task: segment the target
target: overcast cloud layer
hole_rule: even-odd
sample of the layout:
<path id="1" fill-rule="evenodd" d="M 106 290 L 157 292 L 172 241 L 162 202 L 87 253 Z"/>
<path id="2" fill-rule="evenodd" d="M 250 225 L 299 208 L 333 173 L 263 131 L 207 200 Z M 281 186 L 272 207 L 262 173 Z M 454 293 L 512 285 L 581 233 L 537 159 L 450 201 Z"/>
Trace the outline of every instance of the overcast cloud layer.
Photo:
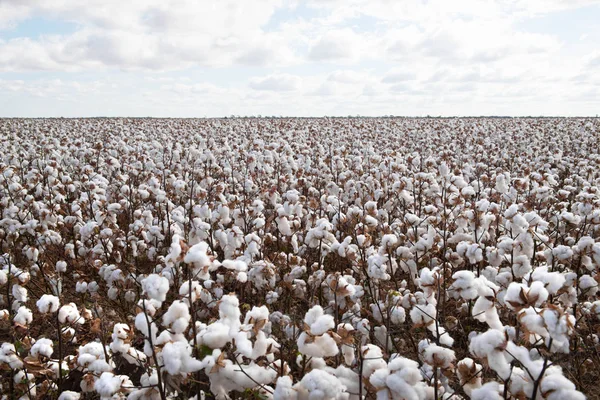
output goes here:
<path id="1" fill-rule="evenodd" d="M 309 1 L 263 0 L 244 1 L 150 0 L 0 0 L 0 116 L 157 116 L 190 117 L 244 115 L 320 116 L 325 115 L 597 115 L 600 111 L 600 0 L 321 0 Z"/>

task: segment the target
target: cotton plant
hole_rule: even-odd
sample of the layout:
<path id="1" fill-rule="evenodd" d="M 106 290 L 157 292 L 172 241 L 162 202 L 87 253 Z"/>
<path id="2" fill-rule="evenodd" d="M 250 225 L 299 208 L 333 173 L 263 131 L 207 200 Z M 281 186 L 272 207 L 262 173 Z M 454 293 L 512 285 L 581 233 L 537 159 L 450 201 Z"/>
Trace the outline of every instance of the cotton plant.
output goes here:
<path id="1" fill-rule="evenodd" d="M 0 348 L 1 391 L 17 398 L 58 396 L 61 378 L 83 374 L 83 385 L 59 398 L 202 398 L 203 390 L 224 399 L 244 394 L 274 398 L 405 398 L 458 398 L 466 394 L 470 399 L 521 398 L 582 398 L 595 371 L 593 354 L 587 352 L 600 342 L 594 328 L 600 320 L 597 283 L 600 254 L 597 239 L 600 229 L 598 158 L 593 151 L 599 126 L 593 119 L 324 119 L 230 119 L 224 120 L 7 120 L 0 123 L 1 144 L 0 176 L 0 330 L 9 334 Z M 40 374 L 26 364 L 37 363 L 49 371 Z"/>

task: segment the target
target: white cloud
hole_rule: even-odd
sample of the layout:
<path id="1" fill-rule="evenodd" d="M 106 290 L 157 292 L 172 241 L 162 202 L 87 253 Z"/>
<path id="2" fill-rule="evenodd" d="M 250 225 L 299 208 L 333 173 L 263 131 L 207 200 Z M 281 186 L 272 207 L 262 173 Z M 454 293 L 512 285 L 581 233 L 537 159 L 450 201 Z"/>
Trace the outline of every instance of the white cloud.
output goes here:
<path id="1" fill-rule="evenodd" d="M 288 74 L 273 74 L 265 77 L 253 78 L 250 82 L 249 86 L 253 89 L 257 90 L 281 92 L 285 92 L 298 90 L 301 86 L 301 78 L 297 76 Z"/>
<path id="2" fill-rule="evenodd" d="M 395 83 L 408 81 L 416 79 L 416 74 L 411 71 L 401 70 L 394 70 L 396 71 L 391 71 L 386 74 L 382 79 L 382 83 Z"/>
<path id="3" fill-rule="evenodd" d="M 311 46 L 308 55 L 309 59 L 313 61 L 347 61 L 355 59 L 360 53 L 363 47 L 363 42 L 362 38 L 350 29 L 343 29 L 330 31 L 318 38 Z"/>
<path id="4" fill-rule="evenodd" d="M 592 97 L 600 85 L 596 72 L 600 58 L 593 45 L 600 40 L 600 31 L 592 26 L 585 30 L 586 40 L 578 40 L 583 30 L 572 35 L 542 24 L 530 25 L 531 18 L 553 13 L 553 19 L 565 10 L 600 3 L 592 0 L 400 0 L 309 0 L 301 3 L 295 0 L 220 1 L 202 2 L 194 0 L 87 0 L 0 0 L 0 106 L 0 113 L 11 114 L 20 103 L 29 112 L 43 109 L 42 99 L 52 103 L 53 112 L 70 101 L 67 111 L 101 115 L 92 107 L 103 107 L 120 116 L 131 113 L 181 116 L 201 110 L 201 115 L 256 114 L 357 114 L 435 114 L 446 107 L 449 111 L 469 113 L 476 99 L 478 114 L 496 110 L 490 106 L 520 104 L 515 112 L 547 109 L 547 97 L 559 95 L 566 102 L 581 96 L 576 105 L 553 108 L 581 112 L 596 109 L 598 100 Z M 27 25 L 15 31 L 28 17 L 69 23 L 69 33 L 36 32 L 27 36 Z M 105 75 L 117 77 L 117 83 L 104 79 Z"/>

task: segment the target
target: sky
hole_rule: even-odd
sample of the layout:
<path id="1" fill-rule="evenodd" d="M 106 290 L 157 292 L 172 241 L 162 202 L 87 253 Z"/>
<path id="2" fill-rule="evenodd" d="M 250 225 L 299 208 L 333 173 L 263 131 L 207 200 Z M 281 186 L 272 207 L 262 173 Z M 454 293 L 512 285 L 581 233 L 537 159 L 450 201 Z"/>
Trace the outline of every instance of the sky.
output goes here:
<path id="1" fill-rule="evenodd" d="M 126 116 L 146 117 L 299 116 L 395 115 L 402 116 L 478 116 L 482 115 L 543 116 L 594 116 L 600 113 L 600 0 L 162 0 L 0 0 L 0 117 L 61 117 Z"/>

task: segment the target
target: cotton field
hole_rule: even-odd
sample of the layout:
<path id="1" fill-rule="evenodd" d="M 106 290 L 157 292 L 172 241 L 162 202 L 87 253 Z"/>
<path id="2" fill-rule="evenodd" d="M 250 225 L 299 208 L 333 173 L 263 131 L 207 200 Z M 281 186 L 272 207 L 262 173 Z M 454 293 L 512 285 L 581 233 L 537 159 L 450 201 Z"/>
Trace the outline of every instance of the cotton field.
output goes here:
<path id="1" fill-rule="evenodd" d="M 600 358 L 600 123 L 599 119 L 529 118 L 410 119 L 406 118 L 234 119 L 0 119 L 0 392 L 3 399 L 324 399 L 487 400 L 504 399 L 573 400 L 599 398 Z"/>

